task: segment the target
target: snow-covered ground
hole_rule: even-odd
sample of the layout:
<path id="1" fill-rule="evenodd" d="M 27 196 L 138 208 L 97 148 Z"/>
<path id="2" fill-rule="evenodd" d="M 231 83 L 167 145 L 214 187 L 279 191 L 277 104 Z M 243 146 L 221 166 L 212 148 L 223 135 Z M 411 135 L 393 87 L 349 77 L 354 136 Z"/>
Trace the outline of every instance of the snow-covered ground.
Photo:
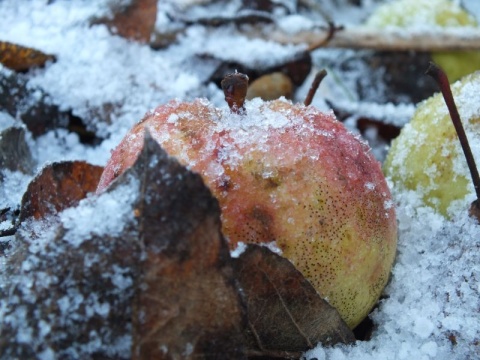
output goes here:
<path id="1" fill-rule="evenodd" d="M 104 25 L 89 26 L 89 18 L 109 14 L 109 0 L 82 1 L 0 0 L 0 40 L 32 47 L 56 55 L 57 61 L 28 74 L 28 87 L 41 89 L 49 95 L 52 103 L 84 120 L 102 140 L 97 146 L 83 145 L 76 134 L 58 129 L 36 138 L 28 136 L 28 142 L 39 171 L 47 163 L 68 159 L 81 159 L 97 165 L 105 165 L 111 150 L 122 138 L 131 126 L 141 119 L 147 111 L 174 98 L 189 100 L 198 97 L 207 97 L 215 104 L 223 106 L 223 93 L 216 85 L 207 81 L 210 68 L 195 59 L 198 54 L 206 54 L 224 61 L 233 60 L 253 66 L 279 62 L 304 46 L 300 45 L 284 45 L 243 36 L 233 25 L 211 30 L 199 25 L 192 26 L 169 47 L 159 50 L 112 35 Z M 399 224 L 398 254 L 384 298 L 371 316 L 376 326 L 371 339 L 348 346 L 342 345 L 327 349 L 319 346 L 305 354 L 308 359 L 480 359 L 480 226 L 461 210 L 449 221 L 422 203 L 420 193 L 393 188 Z M 0 196 L 0 208 L 17 207 L 31 176 L 5 170 Z M 361 109 L 363 105 L 356 94 L 338 91 L 338 79 L 327 80 L 313 104 L 322 109 L 329 110 L 325 97 L 350 99 L 352 109 Z M 344 10 L 326 2 L 324 10 L 339 23 L 352 24 L 360 22 L 375 5 L 376 1 L 365 1 L 365 7 Z M 362 111 L 385 112 L 376 116 L 408 118 L 413 111 L 413 104 L 379 106 L 375 104 Z M 177 2 L 172 0 L 159 3 L 156 28 L 163 31 L 176 27 L 165 14 L 181 3 L 187 6 L 191 1 Z M 298 14 L 288 20 L 279 13 L 278 18 L 291 29 L 321 22 L 320 14 Z M 314 64 L 320 64 L 326 58 L 349 56 L 348 50 L 324 50 L 313 52 Z M 463 3 L 475 16 L 480 17 L 480 1 L 470 0 Z M 0 129 L 11 126 L 12 121 L 0 108 Z M 234 11 L 236 1 L 231 1 L 226 9 L 210 7 L 222 14 Z M 350 69 L 351 77 L 362 77 L 363 66 L 360 62 L 354 70 Z M 5 308 L 7 299 L 0 299 L 0 321 Z M 308 85 L 299 89 L 297 97 L 301 99 L 308 89 Z M 384 142 L 379 145 L 373 150 L 382 155 Z M 0 72 L 7 74 L 12 72 L 0 64 Z M 104 120 L 106 103 L 108 107 L 109 122 Z M 193 15 L 204 16 L 200 7 Z M 354 121 L 347 121 L 354 131 Z M 470 195 L 464 203 L 466 209 Z M 69 222 L 76 217 L 70 214 Z"/>

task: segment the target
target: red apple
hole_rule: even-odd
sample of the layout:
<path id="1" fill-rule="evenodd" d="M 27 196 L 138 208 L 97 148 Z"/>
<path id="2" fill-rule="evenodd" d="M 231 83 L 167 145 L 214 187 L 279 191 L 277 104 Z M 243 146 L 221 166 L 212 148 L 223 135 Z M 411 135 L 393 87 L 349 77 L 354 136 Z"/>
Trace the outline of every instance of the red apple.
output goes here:
<path id="1" fill-rule="evenodd" d="M 238 105 L 226 96 L 233 110 L 216 108 L 202 98 L 191 103 L 172 101 L 155 109 L 134 126 L 113 152 L 101 178 L 97 191 L 102 191 L 119 175 L 134 163 L 142 147 L 145 129 L 149 130 L 153 137 L 172 156 L 201 175 L 219 201 L 222 211 L 222 228 L 233 250 L 240 243 L 275 243 L 285 257 L 289 259 L 330 303 L 335 307 L 351 329 L 361 322 L 377 301 L 388 279 L 396 250 L 397 232 L 396 219 L 391 196 L 379 164 L 372 155 L 368 145 L 352 134 L 330 113 L 326 114 L 311 106 L 295 105 L 283 99 L 267 102 L 257 99 Z"/>

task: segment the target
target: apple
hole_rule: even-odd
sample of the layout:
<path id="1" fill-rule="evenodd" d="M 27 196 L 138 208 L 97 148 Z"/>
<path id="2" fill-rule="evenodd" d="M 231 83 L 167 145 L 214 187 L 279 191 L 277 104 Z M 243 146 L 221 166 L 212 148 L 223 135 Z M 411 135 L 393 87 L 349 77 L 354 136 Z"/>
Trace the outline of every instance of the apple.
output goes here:
<path id="1" fill-rule="evenodd" d="M 224 89 L 230 108 L 216 108 L 205 99 L 197 99 L 192 102 L 171 101 L 146 114 L 130 131 L 115 149 L 103 172 L 97 191 L 101 192 L 120 174 L 133 164 L 141 149 L 146 128 L 163 148 L 182 163 L 200 174 L 220 203 L 222 214 L 222 230 L 233 250 L 241 243 L 272 244 L 301 271 L 323 297 L 335 307 L 348 325 L 353 328 L 365 318 L 377 301 L 389 277 L 396 250 L 397 234 L 396 216 L 390 192 L 378 162 L 373 156 L 368 145 L 350 132 L 330 113 L 323 113 L 312 106 L 292 103 L 283 98 L 271 101 L 264 101 L 258 98 L 244 102 L 247 85 L 227 82 L 238 77 L 245 81 L 246 75 L 233 74 L 225 78 Z"/>
<path id="2" fill-rule="evenodd" d="M 442 27 L 477 27 L 478 24 L 474 17 L 467 12 L 459 5 L 449 0 L 398 0 L 378 6 L 372 15 L 367 19 L 366 24 L 368 26 L 382 29 L 390 26 L 407 27 L 417 26 Z M 476 51 L 448 52 L 449 51 L 432 53 L 432 60 L 443 68 L 452 82 L 457 80 L 466 75 L 480 69 L 480 52 Z"/>
<path id="3" fill-rule="evenodd" d="M 424 204 L 433 208 L 443 215 L 449 217 L 456 212 L 455 206 L 462 206 L 474 198 L 475 191 L 467 164 L 450 115 L 441 94 L 438 93 L 419 104 L 410 122 L 404 126 L 399 136 L 393 141 L 384 164 L 385 174 L 392 179 L 395 188 L 413 190 L 417 192 Z M 480 71 L 469 75 L 456 82 L 452 86 L 453 96 L 458 106 L 458 111 L 465 127 L 466 135 L 478 157 L 480 142 L 480 102 L 478 98 L 480 91 Z"/>

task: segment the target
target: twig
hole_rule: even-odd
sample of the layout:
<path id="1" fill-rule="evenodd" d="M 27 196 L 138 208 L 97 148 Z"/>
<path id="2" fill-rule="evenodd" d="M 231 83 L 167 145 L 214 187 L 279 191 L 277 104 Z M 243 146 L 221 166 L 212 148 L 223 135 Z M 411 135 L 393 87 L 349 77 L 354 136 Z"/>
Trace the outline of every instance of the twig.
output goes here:
<path id="1" fill-rule="evenodd" d="M 317 73 L 312 83 L 304 102 L 304 105 L 309 106 L 312 102 L 315 94 L 321 82 L 325 77 L 327 74 L 325 68 Z"/>
<path id="2" fill-rule="evenodd" d="M 329 36 L 332 32 L 331 28 L 299 32 L 295 34 L 288 34 L 278 29 L 266 26 L 263 30 L 257 26 L 244 31 L 246 35 L 253 38 L 262 38 L 284 44 L 307 44 L 308 48 L 314 49 L 323 39 L 329 39 L 321 45 L 325 47 L 360 49 L 368 49 L 388 51 L 406 51 L 410 50 L 423 51 L 448 51 L 471 50 L 480 50 L 480 29 L 469 28 L 468 30 L 459 28 L 441 29 L 429 32 L 420 30 L 390 29 L 371 29 L 363 27 L 337 29 L 333 32 L 333 36 L 330 40 Z"/>
<path id="3" fill-rule="evenodd" d="M 432 62 L 426 72 L 426 74 L 432 77 L 437 83 L 441 91 L 450 114 L 451 119 L 456 131 L 470 171 L 477 198 L 472 204 L 473 209 L 469 212 L 480 220 L 479 216 L 480 186 L 480 178 L 473 154 L 470 147 L 457 107 L 454 100 L 448 78 L 444 71 L 439 66 Z"/>

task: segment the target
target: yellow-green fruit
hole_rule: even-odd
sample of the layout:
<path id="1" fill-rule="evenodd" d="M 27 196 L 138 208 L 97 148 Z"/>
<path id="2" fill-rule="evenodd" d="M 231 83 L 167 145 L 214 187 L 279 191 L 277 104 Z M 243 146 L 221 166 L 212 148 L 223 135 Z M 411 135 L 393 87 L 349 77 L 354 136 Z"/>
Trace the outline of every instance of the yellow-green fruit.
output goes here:
<path id="1" fill-rule="evenodd" d="M 468 208 L 469 204 L 473 199 L 474 190 L 468 168 L 456 133 L 445 103 L 441 94 L 437 93 L 427 100 L 419 104 L 410 122 L 402 129 L 401 133 L 393 142 L 384 165 L 384 173 L 392 179 L 396 188 L 413 190 L 420 194 L 422 199 L 425 204 L 434 208 L 442 214 L 448 217 L 450 204 L 459 202 L 463 208 Z M 452 91 L 474 154 L 480 162 L 480 71 L 467 76 L 452 85 Z"/>
<path id="2" fill-rule="evenodd" d="M 458 5 L 448 0 L 398 0 L 396 1 L 379 6 L 366 22 L 366 25 L 370 27 L 383 28 L 390 26 L 407 27 L 477 27 L 478 24 L 474 18 Z M 444 69 L 448 76 L 451 82 L 455 81 L 468 74 L 480 69 L 480 52 L 476 51 L 468 51 L 464 52 L 437 52 L 432 54 L 432 59 Z"/>

